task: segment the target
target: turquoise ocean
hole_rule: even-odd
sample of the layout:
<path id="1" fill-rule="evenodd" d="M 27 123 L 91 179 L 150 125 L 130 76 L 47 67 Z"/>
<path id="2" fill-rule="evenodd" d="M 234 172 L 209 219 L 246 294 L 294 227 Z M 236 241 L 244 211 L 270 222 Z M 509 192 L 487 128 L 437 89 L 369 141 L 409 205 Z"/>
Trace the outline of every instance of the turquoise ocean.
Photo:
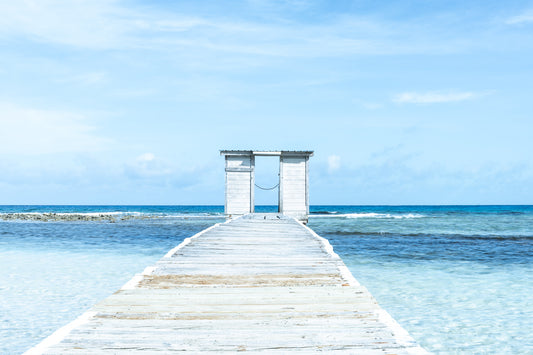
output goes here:
<path id="1" fill-rule="evenodd" d="M 436 354 L 533 354 L 533 206 L 312 206 L 308 225 L 320 235 L 328 239 L 359 282 L 368 288 L 381 305 L 426 349 Z M 225 221 L 222 206 L 0 206 L 0 343 L 0 354 L 17 354 L 23 352 L 84 312 L 97 302 L 117 290 L 134 275 L 155 262 L 184 239 L 214 224 Z M 273 206 L 257 206 L 257 212 L 276 211 Z"/>

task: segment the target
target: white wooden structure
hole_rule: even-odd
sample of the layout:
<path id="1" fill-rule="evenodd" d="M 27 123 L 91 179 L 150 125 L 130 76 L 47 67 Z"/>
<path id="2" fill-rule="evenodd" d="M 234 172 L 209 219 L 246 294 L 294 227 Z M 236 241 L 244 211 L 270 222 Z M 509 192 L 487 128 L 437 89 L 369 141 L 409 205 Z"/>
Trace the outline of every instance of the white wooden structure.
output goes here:
<path id="1" fill-rule="evenodd" d="M 280 160 L 279 171 L 278 212 L 290 216 L 307 223 L 309 211 L 309 157 L 313 156 L 313 151 L 269 151 L 235 150 L 223 150 L 219 153 L 225 156 L 226 185 L 225 190 L 225 213 L 229 216 L 237 216 L 254 212 L 255 156 L 277 156 Z"/>
<path id="2" fill-rule="evenodd" d="M 366 289 L 358 283 L 327 241 L 293 218 L 275 214 L 251 214 L 211 227 L 188 239 L 170 251 L 154 265 L 135 277 L 115 293 L 95 306 L 76 320 L 62 328 L 25 354 L 166 354 L 186 351 L 195 354 L 236 353 L 244 351 L 254 354 L 274 354 L 324 352 L 338 354 L 427 354 L 409 335 L 376 301 Z"/>
<path id="3" fill-rule="evenodd" d="M 255 159 L 254 155 L 246 152 L 237 152 L 225 156 L 225 172 L 226 176 L 225 189 L 225 213 L 229 215 L 241 215 L 254 212 L 254 188 L 255 182 L 254 175 Z"/>

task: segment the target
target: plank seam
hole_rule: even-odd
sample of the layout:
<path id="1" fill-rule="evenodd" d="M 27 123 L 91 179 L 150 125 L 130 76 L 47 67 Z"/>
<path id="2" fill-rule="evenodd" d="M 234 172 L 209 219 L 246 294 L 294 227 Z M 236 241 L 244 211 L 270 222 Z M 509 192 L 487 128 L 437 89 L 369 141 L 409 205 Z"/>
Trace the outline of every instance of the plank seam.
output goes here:
<path id="1" fill-rule="evenodd" d="M 419 345 L 416 342 L 409 334 L 387 311 L 380 307 L 380 308 L 377 312 L 380 322 L 381 321 L 393 330 L 393 337 L 399 344 L 406 347 L 406 351 L 411 354 L 430 354 Z M 334 252 L 333 248 L 328 240 L 320 236 L 310 228 L 300 221 L 296 220 L 296 221 L 311 233 L 316 238 L 321 241 L 326 252 L 336 258 L 341 258 Z M 361 286 L 344 263 L 338 267 L 342 276 L 347 279 L 349 284 L 352 286 Z"/>
<path id="2" fill-rule="evenodd" d="M 155 266 L 150 266 L 145 268 L 141 274 L 137 274 L 124 285 L 122 287 L 120 290 L 130 290 L 136 288 L 144 278 L 144 276 L 148 276 L 153 274 L 153 272 L 158 268 Z M 194 235 L 183 240 L 180 244 L 169 251 L 165 254 L 164 258 L 169 258 L 173 256 L 176 252 L 184 247 L 189 244 L 192 240 L 197 238 L 203 234 L 216 227 L 222 224 L 227 224 L 230 220 L 222 223 L 218 223 L 205 229 Z"/>
<path id="3" fill-rule="evenodd" d="M 168 258 L 172 257 L 176 252 L 184 247 L 189 244 L 192 240 L 197 238 L 203 234 L 220 225 L 221 224 L 225 224 L 229 222 L 231 220 L 229 220 L 223 223 L 218 223 L 194 235 L 183 240 L 179 245 L 167 252 L 167 254 L 163 257 Z"/>
<path id="4" fill-rule="evenodd" d="M 293 302 L 288 304 L 292 307 L 281 307 L 291 300 L 289 299 L 285 300 L 281 295 L 278 301 L 274 297 L 266 295 L 257 298 L 259 303 L 232 303 L 231 293 L 224 297 L 225 302 L 220 303 L 220 297 L 217 297 L 218 301 L 212 304 L 208 302 L 202 301 L 201 297 L 194 297 L 194 294 L 189 291 L 190 295 L 196 299 L 196 303 L 189 300 L 184 304 L 177 304 L 167 301 L 175 297 L 171 294 L 165 293 L 160 297 L 151 298 L 151 303 L 145 306 L 146 300 L 142 293 L 140 298 L 133 292 L 138 292 L 145 291 L 138 286 L 143 279 L 148 279 L 150 275 L 154 274 L 159 265 L 146 267 L 143 272 L 136 275 L 123 286 L 120 290 L 131 290 L 126 292 L 132 292 L 134 302 L 128 302 L 124 305 L 114 299 L 105 303 L 100 306 L 92 309 L 100 309 L 100 312 L 113 312 L 109 314 L 109 318 L 117 318 L 116 310 L 125 309 L 135 317 L 139 317 L 144 314 L 150 314 L 155 310 L 162 309 L 166 312 L 178 312 L 185 316 L 189 314 L 196 316 L 197 311 L 206 308 L 204 311 L 206 317 L 211 317 L 218 314 L 223 315 L 227 313 L 227 308 L 232 309 L 236 307 L 245 308 L 259 307 L 258 315 L 271 309 L 275 310 L 280 309 L 288 316 L 292 318 L 291 314 L 296 314 L 313 312 L 315 302 L 320 302 L 318 299 L 310 298 L 313 302 L 309 303 L 306 297 L 300 299 L 301 304 Z M 290 217 L 284 225 L 285 229 L 290 230 L 286 234 L 301 233 L 311 240 L 315 239 L 319 243 L 311 242 L 313 249 L 318 247 L 321 249 L 320 253 L 325 259 L 335 261 L 330 270 L 335 273 L 336 285 L 335 287 L 342 292 L 347 292 L 352 287 L 336 287 L 342 283 L 342 286 L 360 287 L 365 293 L 369 292 L 357 281 L 338 254 L 334 251 L 332 246 L 328 240 L 320 236 L 310 228 L 294 218 Z M 402 353 L 413 354 L 428 354 L 428 352 L 419 345 L 416 342 L 402 326 L 393 319 L 389 313 L 377 305 L 374 298 L 368 293 L 372 306 L 364 302 L 359 305 L 363 308 L 357 310 L 369 315 L 385 327 L 387 339 L 394 339 L 395 344 L 390 344 L 390 346 L 401 347 Z M 83 327 L 87 328 L 94 325 L 94 320 L 103 315 L 97 311 L 89 310 L 68 324 L 59 329 L 44 340 L 24 353 L 26 355 L 42 354 L 43 352 L 57 350 L 57 345 L 63 341 L 69 342 L 72 337 L 76 338 L 76 333 L 75 329 Z M 180 255 L 187 252 L 179 251 L 192 242 L 192 241 L 219 226 L 241 219 L 236 226 L 238 230 L 240 225 L 248 225 L 245 215 L 229 219 L 222 223 L 215 224 L 189 238 L 184 239 L 179 245 L 169 251 L 163 258 L 181 259 Z M 342 312 L 346 305 L 352 305 L 352 298 L 345 299 L 339 296 L 339 300 L 330 299 L 328 292 L 328 304 L 333 312 L 330 316 L 343 316 L 336 313 Z M 191 247 L 187 248 L 188 251 L 194 250 L 199 244 L 195 242 Z M 306 232 L 296 231 L 301 225 Z M 278 229 L 272 229 L 270 232 L 279 234 Z M 268 299 L 270 303 L 264 303 L 261 297 Z M 301 264 L 305 266 L 296 266 L 297 269 L 300 268 L 306 269 L 305 264 Z M 184 307 L 188 307 L 186 312 L 179 311 Z M 279 290 L 279 287 L 271 286 L 271 289 Z M 327 258 L 324 254 L 330 255 L 331 259 Z M 210 239 L 210 234 L 204 238 Z M 226 250 L 219 246 L 219 250 Z M 208 252 L 212 249 L 204 248 Z M 294 222 L 301 224 L 298 227 Z M 161 319 L 164 319 L 165 312 Z M 251 246 L 256 245 L 251 242 Z M 213 291 L 213 296 L 217 293 Z M 215 284 L 214 289 L 218 288 Z M 243 228 L 243 234 L 246 228 Z M 363 292 L 354 292 L 362 294 Z M 111 307 L 109 310 L 105 307 Z M 353 310 L 349 307 L 351 313 Z M 130 348 L 121 348 L 123 350 Z M 230 228 L 229 233 L 233 230 Z"/>
<path id="5" fill-rule="evenodd" d="M 26 351 L 23 355 L 34 355 L 41 354 L 49 348 L 65 339 L 66 336 L 75 328 L 80 325 L 88 322 L 98 312 L 87 311 L 73 321 L 57 330 L 38 344 Z M 137 274 L 124 285 L 122 286 L 120 290 L 128 290 L 135 289 L 144 278 L 144 276 L 150 275 L 155 271 L 156 267 L 152 266 L 148 266 L 141 274 Z M 218 223 L 184 240 L 176 247 L 170 250 L 164 257 L 169 257 L 182 248 L 191 242 L 191 240 L 196 238 L 221 224 L 225 224 L 231 221 L 231 219 L 223 223 Z"/>
<path id="6" fill-rule="evenodd" d="M 300 221 L 293 219 L 302 226 L 316 238 L 321 242 L 323 246 L 325 251 L 334 258 L 341 260 L 343 260 L 334 252 L 333 248 L 328 240 L 320 236 L 310 228 Z M 342 264 L 337 266 L 342 277 L 348 281 L 349 286 L 361 286 L 360 284 L 351 273 L 344 263 L 343 261 Z"/>

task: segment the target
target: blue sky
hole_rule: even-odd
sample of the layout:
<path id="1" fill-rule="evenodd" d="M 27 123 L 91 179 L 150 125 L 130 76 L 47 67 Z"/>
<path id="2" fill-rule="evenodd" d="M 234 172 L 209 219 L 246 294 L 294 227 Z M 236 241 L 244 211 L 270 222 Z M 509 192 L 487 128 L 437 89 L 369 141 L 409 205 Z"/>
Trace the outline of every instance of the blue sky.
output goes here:
<path id="1" fill-rule="evenodd" d="M 314 150 L 311 166 L 311 204 L 533 204 L 533 1 L 262 1 L 0 1 L 0 204 L 223 204 L 224 174 L 219 149 Z M 264 186 L 275 185 L 275 161 L 262 159 L 256 180 Z M 275 202 L 275 194 L 258 194 L 258 203 Z"/>

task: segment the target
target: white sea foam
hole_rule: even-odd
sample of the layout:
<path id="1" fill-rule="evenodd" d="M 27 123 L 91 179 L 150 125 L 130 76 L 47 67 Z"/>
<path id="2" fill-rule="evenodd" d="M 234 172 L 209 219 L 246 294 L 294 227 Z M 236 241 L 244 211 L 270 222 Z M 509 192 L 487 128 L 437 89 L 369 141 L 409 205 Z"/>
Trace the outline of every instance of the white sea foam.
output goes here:
<path id="1" fill-rule="evenodd" d="M 310 215 L 310 217 L 331 218 L 370 218 L 397 219 L 420 218 L 426 217 L 425 215 L 419 214 L 410 213 L 406 214 L 400 214 L 378 213 L 370 212 L 366 213 L 358 213 L 336 214 L 320 214 Z"/>

